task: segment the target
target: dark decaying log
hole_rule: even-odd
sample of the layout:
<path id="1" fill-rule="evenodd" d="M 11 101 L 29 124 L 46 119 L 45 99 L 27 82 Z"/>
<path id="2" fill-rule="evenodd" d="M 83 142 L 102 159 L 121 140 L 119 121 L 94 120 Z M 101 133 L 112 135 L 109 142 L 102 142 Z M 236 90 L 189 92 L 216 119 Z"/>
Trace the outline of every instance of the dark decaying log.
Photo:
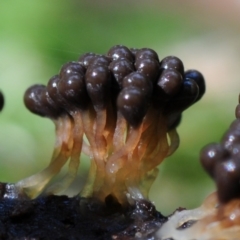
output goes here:
<path id="1" fill-rule="evenodd" d="M 98 239 L 130 239 L 136 236 L 141 236 L 145 238 L 150 238 L 151 234 L 164 222 L 168 219 L 161 215 L 155 208 L 153 204 L 144 200 L 136 202 L 134 206 L 124 209 L 110 196 L 106 200 L 105 205 L 96 200 L 76 197 L 70 198 L 66 196 L 46 196 L 44 197 L 39 197 L 33 200 L 5 199 L 0 200 L 0 239 L 59 239 L 79 239 L 83 240 Z"/>

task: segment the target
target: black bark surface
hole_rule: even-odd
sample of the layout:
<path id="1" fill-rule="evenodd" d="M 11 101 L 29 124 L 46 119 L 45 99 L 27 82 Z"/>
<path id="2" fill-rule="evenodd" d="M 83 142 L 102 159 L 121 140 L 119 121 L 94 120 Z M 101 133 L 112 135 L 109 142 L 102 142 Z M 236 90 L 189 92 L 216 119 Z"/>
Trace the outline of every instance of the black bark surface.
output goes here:
<path id="1" fill-rule="evenodd" d="M 135 237 L 136 232 L 140 232 L 145 236 L 154 231 L 154 229 L 158 228 L 168 219 L 155 210 L 154 205 L 146 200 L 136 201 L 134 205 L 124 208 L 111 196 L 103 203 L 91 198 L 84 198 L 76 197 L 70 198 L 66 196 L 43 196 L 33 200 L 5 199 L 0 199 L 0 239 L 20 239 L 24 240 L 35 239 L 42 239 L 61 240 L 66 239 L 73 240 L 77 239 L 86 240 L 96 239 L 101 240 L 115 239 L 131 239 Z"/>

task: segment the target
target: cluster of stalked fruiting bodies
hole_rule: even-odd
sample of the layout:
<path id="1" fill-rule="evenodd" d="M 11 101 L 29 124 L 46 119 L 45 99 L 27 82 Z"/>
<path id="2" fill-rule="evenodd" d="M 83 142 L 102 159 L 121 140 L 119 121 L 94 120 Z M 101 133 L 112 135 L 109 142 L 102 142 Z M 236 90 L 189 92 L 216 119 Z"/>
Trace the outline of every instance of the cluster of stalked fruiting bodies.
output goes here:
<path id="1" fill-rule="evenodd" d="M 236 108 L 235 114 L 236 118 L 219 143 L 211 143 L 203 148 L 200 154 L 200 160 L 204 169 L 214 180 L 217 188 L 217 191 L 211 194 L 205 199 L 200 207 L 192 210 L 176 210 L 156 233 L 156 239 L 166 240 L 168 239 L 189 240 L 193 239 L 200 240 L 228 240 L 239 239 L 240 233 L 240 102 Z"/>
<path id="2" fill-rule="evenodd" d="M 31 198 L 36 197 L 42 192 L 54 194 L 64 191 L 76 176 L 81 152 L 87 155 L 92 159 L 87 182 L 81 192 L 81 196 L 94 196 L 103 200 L 110 194 L 116 197 L 119 202 L 126 202 L 126 191 L 136 195 L 147 197 L 148 191 L 157 173 L 156 166 L 160 164 L 164 159 L 175 151 L 179 143 L 179 138 L 175 129 L 181 120 L 181 115 L 184 110 L 201 98 L 205 91 L 204 79 L 201 73 L 195 70 L 184 71 L 183 63 L 178 57 L 169 56 L 160 60 L 156 52 L 150 48 L 130 49 L 124 46 L 118 45 L 113 47 L 104 55 L 89 53 L 83 55 L 76 61 L 69 62 L 63 65 L 58 75 L 53 76 L 46 85 L 33 85 L 25 92 L 24 101 L 27 108 L 32 112 L 41 116 L 50 118 L 56 124 L 56 139 L 55 148 L 49 166 L 42 171 L 18 182 L 10 188 Z M 52 178 L 58 174 L 69 158 L 69 165 L 68 172 L 62 180 L 46 188 Z"/>
<path id="3" fill-rule="evenodd" d="M 201 152 L 201 157 L 200 155 L 201 162 L 204 168 L 208 173 L 215 181 L 217 186 L 217 191 L 220 202 L 225 203 L 231 200 L 236 198 L 240 198 L 240 103 L 236 108 L 236 119 L 231 125 L 229 129 L 225 134 L 222 139 L 220 143 L 213 143 L 206 146 Z"/>

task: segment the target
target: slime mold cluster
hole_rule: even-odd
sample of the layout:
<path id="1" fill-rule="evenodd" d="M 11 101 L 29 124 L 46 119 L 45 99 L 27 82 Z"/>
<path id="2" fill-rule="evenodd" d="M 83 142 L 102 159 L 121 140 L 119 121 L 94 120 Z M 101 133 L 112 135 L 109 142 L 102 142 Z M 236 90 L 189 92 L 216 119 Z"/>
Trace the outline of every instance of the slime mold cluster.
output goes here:
<path id="1" fill-rule="evenodd" d="M 28 110 L 37 115 L 51 119 L 56 129 L 56 141 L 49 165 L 40 172 L 14 183 L 0 183 L 0 190 L 0 227 L 6 228 L 0 234 L 5 239 L 19 238 L 34 239 L 157 239 L 161 240 L 194 239 L 221 239 L 212 237 L 215 230 L 206 230 L 209 223 L 216 221 L 222 224 L 221 216 L 229 216 L 229 211 L 239 210 L 240 186 L 240 166 L 238 162 L 240 137 L 239 106 L 236 111 L 237 118 L 220 144 L 213 144 L 205 148 L 201 154 L 201 161 L 204 168 L 215 181 L 217 186 L 217 193 L 209 196 L 200 208 L 192 210 L 178 209 L 170 216 L 163 216 L 148 199 L 148 192 L 158 173 L 157 166 L 178 148 L 179 138 L 176 128 L 180 123 L 183 111 L 201 99 L 205 91 L 205 82 L 202 74 L 196 70 L 185 70 L 182 61 L 173 55 L 160 59 L 154 50 L 147 48 L 138 49 L 115 45 L 104 55 L 89 53 L 80 56 L 78 60 L 64 64 L 57 75 L 53 76 L 45 85 L 36 84 L 28 88 L 24 95 L 24 102 Z M 82 155 L 88 155 L 90 167 L 86 181 L 76 197 L 60 196 L 71 184 L 76 177 Z M 57 182 L 51 181 L 67 163 L 68 169 L 65 175 Z M 42 221 L 48 221 L 51 227 L 42 227 Z M 4 100 L 1 93 L 0 98 L 0 107 L 2 110 Z M 203 238 L 202 231 L 210 233 Z M 229 229 L 229 221 L 223 226 Z M 234 199 L 234 204 L 229 204 Z"/>
<path id="2" fill-rule="evenodd" d="M 81 55 L 78 61 L 66 63 L 60 70 L 59 74 L 54 76 L 44 85 L 34 85 L 27 89 L 24 96 L 24 103 L 30 111 L 40 116 L 50 118 L 56 126 L 56 142 L 49 166 L 40 172 L 14 184 L 5 197 L 21 196 L 33 199 L 43 192 L 47 194 L 56 194 L 65 190 L 76 176 L 80 161 L 81 152 L 87 155 L 92 160 L 87 181 L 80 195 L 86 197 L 91 196 L 103 201 L 109 195 L 113 196 L 121 204 L 125 204 L 127 200 L 126 193 L 134 194 L 138 198 L 146 198 L 150 187 L 156 175 L 156 168 L 164 159 L 175 151 L 179 143 L 179 139 L 176 128 L 180 121 L 182 112 L 191 105 L 200 99 L 205 90 L 204 79 L 199 72 L 192 70 L 184 72 L 184 67 L 182 61 L 176 57 L 171 56 L 160 60 L 156 52 L 148 48 L 138 49 L 129 49 L 124 46 L 113 46 L 106 55 L 99 55 L 92 53 Z M 53 177 L 59 173 L 61 169 L 69 160 L 69 166 L 68 171 L 64 178 L 59 183 L 49 186 L 47 185 Z"/>

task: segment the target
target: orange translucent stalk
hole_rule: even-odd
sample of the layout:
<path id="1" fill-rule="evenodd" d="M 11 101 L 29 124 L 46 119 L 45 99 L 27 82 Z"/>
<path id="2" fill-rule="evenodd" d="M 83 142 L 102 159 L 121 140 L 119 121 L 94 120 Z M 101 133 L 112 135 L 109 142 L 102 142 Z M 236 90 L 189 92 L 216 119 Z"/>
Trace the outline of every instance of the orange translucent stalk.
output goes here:
<path id="1" fill-rule="evenodd" d="M 66 115 L 65 114 L 63 121 L 63 131 L 64 133 L 62 139 L 62 143 L 61 150 L 57 157 L 53 160 L 51 162 L 47 168 L 38 173 L 20 181 L 16 183 L 16 187 L 23 190 L 30 198 L 34 198 L 40 194 L 53 177 L 59 173 L 61 169 L 67 161 L 71 153 L 73 145 L 73 140 L 72 133 L 73 123 L 71 119 Z"/>
<path id="2" fill-rule="evenodd" d="M 47 194 L 57 194 L 64 191 L 68 188 L 75 178 L 77 174 L 80 162 L 80 158 L 82 146 L 83 138 L 83 129 L 81 115 L 80 111 L 76 111 L 71 113 L 71 117 L 72 116 L 74 120 L 73 137 L 73 146 L 70 159 L 68 171 L 66 175 L 61 179 L 61 181 L 49 187 L 46 191 Z"/>
<path id="3" fill-rule="evenodd" d="M 170 144 L 167 156 L 169 156 L 173 154 L 179 146 L 180 141 L 179 136 L 179 135 L 176 130 L 177 129 L 173 129 L 169 131 L 168 134 L 170 142 Z"/>
<path id="4" fill-rule="evenodd" d="M 156 133 L 155 135 L 157 138 L 152 144 L 155 142 L 157 144 L 152 152 L 153 153 L 148 153 L 148 151 L 146 151 L 146 153 L 144 156 L 142 163 L 141 169 L 143 174 L 144 174 L 153 169 L 157 166 L 164 160 L 167 155 L 169 147 L 167 139 L 167 127 L 165 123 L 165 119 L 163 115 L 162 117 L 160 114 L 159 121 L 160 124 L 155 125 L 156 127 Z"/>

